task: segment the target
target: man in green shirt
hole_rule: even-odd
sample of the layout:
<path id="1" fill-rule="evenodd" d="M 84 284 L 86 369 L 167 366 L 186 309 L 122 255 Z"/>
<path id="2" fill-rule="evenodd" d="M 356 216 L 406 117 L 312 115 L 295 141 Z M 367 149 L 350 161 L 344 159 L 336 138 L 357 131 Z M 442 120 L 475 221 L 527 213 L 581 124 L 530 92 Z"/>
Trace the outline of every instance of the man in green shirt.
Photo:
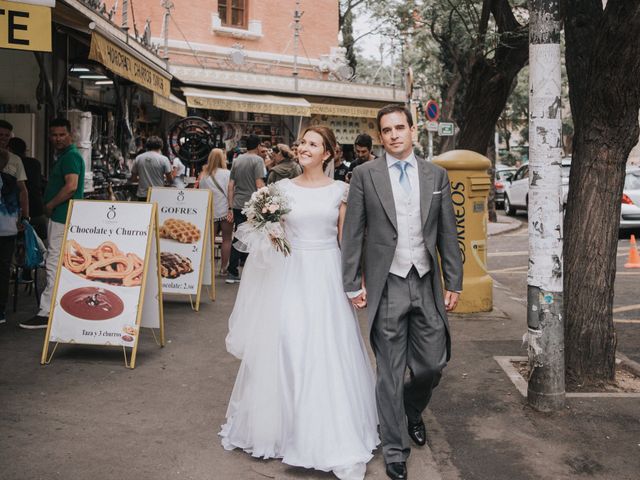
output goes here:
<path id="1" fill-rule="evenodd" d="M 73 143 L 70 122 L 66 119 L 60 118 L 54 120 L 50 123 L 49 136 L 51 143 L 55 150 L 56 160 L 50 171 L 47 185 L 44 195 L 44 212 L 49 217 L 48 230 L 48 246 L 46 260 L 47 284 L 41 296 L 39 313 L 30 319 L 20 323 L 20 327 L 28 329 L 38 329 L 47 327 L 58 262 L 60 255 L 69 203 L 70 199 L 82 199 L 84 191 L 85 166 L 84 161 Z"/>

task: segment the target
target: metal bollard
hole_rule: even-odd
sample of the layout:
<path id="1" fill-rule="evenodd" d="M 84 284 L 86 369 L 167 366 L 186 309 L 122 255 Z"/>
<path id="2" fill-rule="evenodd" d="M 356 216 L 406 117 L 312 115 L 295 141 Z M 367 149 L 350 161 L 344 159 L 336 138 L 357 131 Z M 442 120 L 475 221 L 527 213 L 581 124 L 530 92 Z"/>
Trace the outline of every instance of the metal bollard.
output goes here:
<path id="1" fill-rule="evenodd" d="M 467 313 L 491 311 L 493 307 L 493 281 L 487 270 L 487 200 L 491 185 L 491 179 L 486 172 L 491 165 L 490 159 L 473 151 L 463 150 L 453 150 L 434 157 L 433 162 L 447 170 L 451 185 L 451 194 L 456 220 L 458 243 L 462 255 L 464 267 L 463 290 L 455 313 Z"/>

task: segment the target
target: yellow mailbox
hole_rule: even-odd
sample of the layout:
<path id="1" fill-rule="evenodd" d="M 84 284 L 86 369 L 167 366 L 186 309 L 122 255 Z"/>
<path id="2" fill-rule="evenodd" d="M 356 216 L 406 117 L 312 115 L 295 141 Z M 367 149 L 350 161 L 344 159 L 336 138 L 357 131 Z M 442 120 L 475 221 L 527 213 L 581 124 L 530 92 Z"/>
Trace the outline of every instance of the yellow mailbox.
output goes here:
<path id="1" fill-rule="evenodd" d="M 487 200 L 492 182 L 486 170 L 491 166 L 490 159 L 473 151 L 463 150 L 455 150 L 444 153 L 433 159 L 434 163 L 446 169 L 450 180 L 453 205 L 456 218 L 458 243 L 463 258 L 464 268 L 463 291 L 455 313 L 467 313 L 491 311 L 493 307 L 493 282 L 487 270 Z"/>

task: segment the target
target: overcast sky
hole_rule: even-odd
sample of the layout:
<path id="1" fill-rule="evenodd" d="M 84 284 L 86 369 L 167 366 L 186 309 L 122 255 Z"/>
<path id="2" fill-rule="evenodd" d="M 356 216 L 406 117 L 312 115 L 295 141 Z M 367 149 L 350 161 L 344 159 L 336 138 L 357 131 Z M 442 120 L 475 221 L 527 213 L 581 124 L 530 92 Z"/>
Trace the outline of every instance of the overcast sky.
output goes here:
<path id="1" fill-rule="evenodd" d="M 356 43 L 356 46 L 361 49 L 364 56 L 373 58 L 379 61 L 380 57 L 379 47 L 381 42 L 381 36 L 375 34 L 371 34 L 363 38 Z M 372 20 L 366 13 L 364 10 L 360 9 L 355 16 L 354 29 L 354 39 L 374 28 L 375 24 Z"/>

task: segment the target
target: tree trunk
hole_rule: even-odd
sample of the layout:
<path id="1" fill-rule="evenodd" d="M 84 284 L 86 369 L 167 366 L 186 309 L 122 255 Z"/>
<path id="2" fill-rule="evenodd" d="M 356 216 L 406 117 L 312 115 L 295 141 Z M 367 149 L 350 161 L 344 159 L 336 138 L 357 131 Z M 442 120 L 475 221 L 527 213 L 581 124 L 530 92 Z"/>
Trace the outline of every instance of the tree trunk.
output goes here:
<path id="1" fill-rule="evenodd" d="M 565 267 L 565 333 L 567 382 L 580 385 L 598 385 L 614 379 L 616 340 L 612 316 L 620 208 L 627 157 L 639 137 L 638 112 L 640 105 L 640 86 L 637 80 L 640 74 L 640 0 L 609 1 L 604 12 L 600 0 L 566 0 L 566 62 L 569 81 L 571 106 L 575 128 L 569 195 L 565 223 L 564 261 Z"/>
<path id="2" fill-rule="evenodd" d="M 507 0 L 486 0 L 483 5 L 483 18 L 488 15 L 487 8 L 491 11 L 500 35 L 500 41 L 493 58 L 487 59 L 482 51 L 477 54 L 471 70 L 471 74 L 464 101 L 465 108 L 463 116 L 464 120 L 457 141 L 457 148 L 471 150 L 486 155 L 488 144 L 492 142 L 496 123 L 505 106 L 518 74 L 528 61 L 528 29 L 518 23 Z"/>
<path id="3" fill-rule="evenodd" d="M 456 74 L 447 89 L 442 108 L 441 117 L 444 119 L 453 121 L 454 117 L 455 104 L 459 89 L 460 89 L 462 78 L 461 74 L 456 70 Z M 455 142 L 457 135 L 454 131 L 454 135 L 445 137 L 441 137 L 440 150 L 440 154 L 455 148 Z"/>
<path id="4" fill-rule="evenodd" d="M 482 57 L 478 58 L 473 66 L 470 81 L 465 98 L 465 106 L 464 121 L 457 139 L 457 148 L 472 150 L 481 154 L 486 155 L 488 144 L 492 142 L 496 123 L 507 102 L 512 85 L 516 78 L 518 73 L 525 65 L 528 57 L 526 48 L 522 48 L 523 52 L 516 65 L 506 65 L 507 71 L 501 71 L 499 66 L 495 66 Z"/>

